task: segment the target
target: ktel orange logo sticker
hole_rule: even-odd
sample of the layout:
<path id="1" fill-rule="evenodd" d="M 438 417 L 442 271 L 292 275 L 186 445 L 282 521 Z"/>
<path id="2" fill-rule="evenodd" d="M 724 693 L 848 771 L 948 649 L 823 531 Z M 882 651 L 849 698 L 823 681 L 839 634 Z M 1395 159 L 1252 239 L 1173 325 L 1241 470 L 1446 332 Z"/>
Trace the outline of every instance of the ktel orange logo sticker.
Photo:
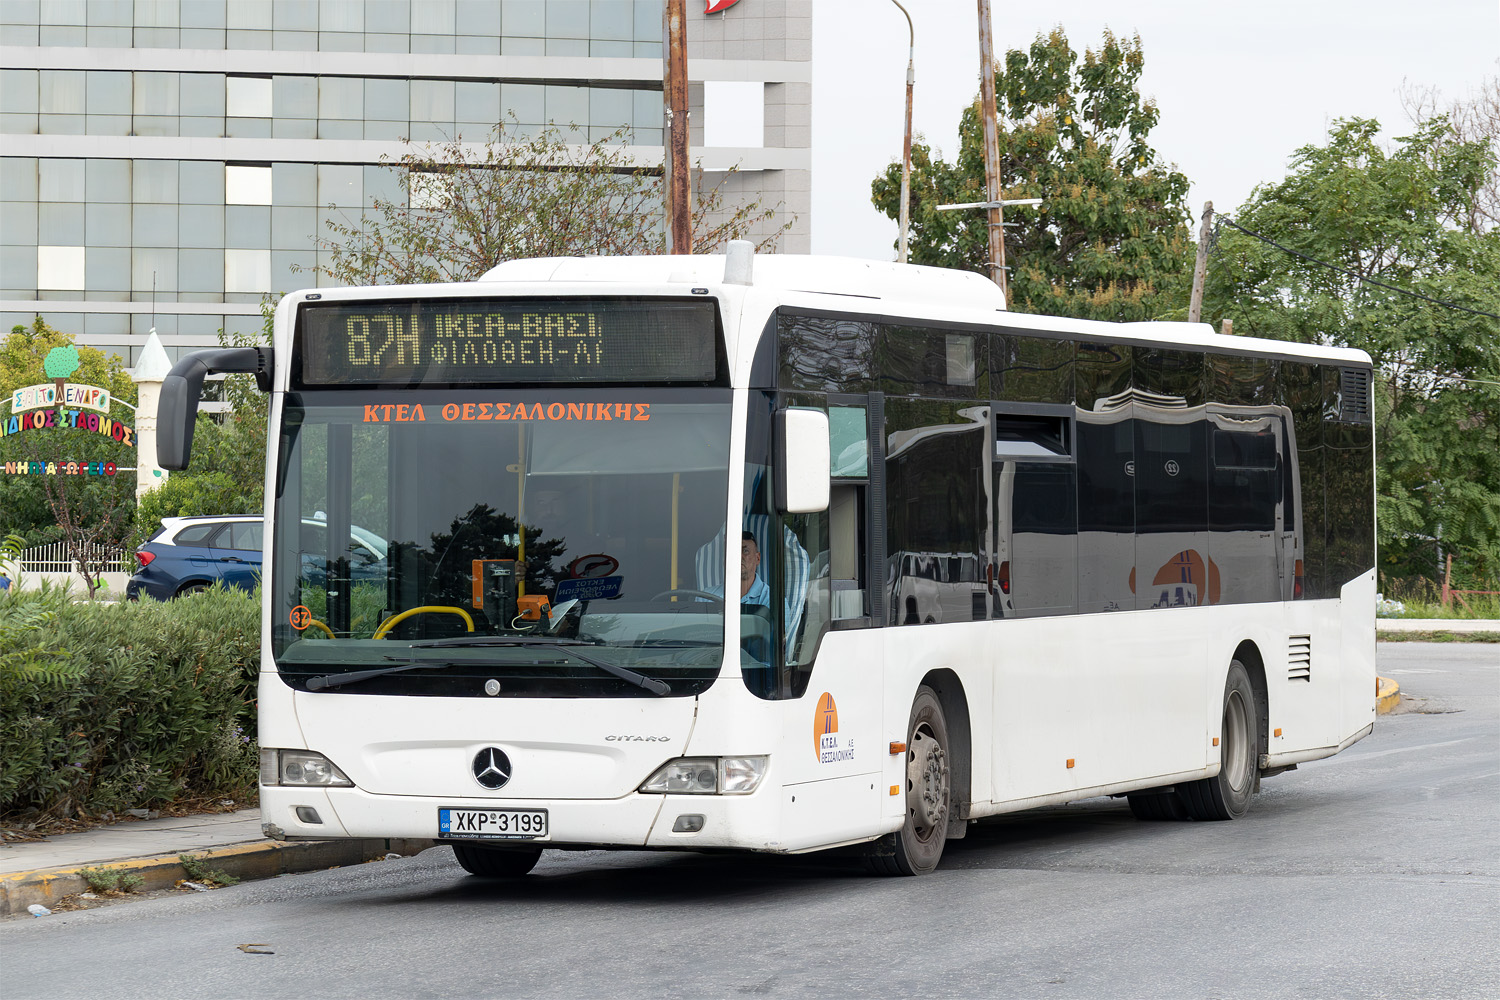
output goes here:
<path id="1" fill-rule="evenodd" d="M 814 726 L 815 754 L 820 764 L 852 760 L 854 755 L 852 738 L 840 744 L 837 709 L 833 696 L 826 692 L 819 699 L 814 717 Z"/>
<path id="2" fill-rule="evenodd" d="M 724 11 L 729 7 L 734 5 L 739 0 L 707 0 L 707 7 L 704 14 L 710 14 Z"/>

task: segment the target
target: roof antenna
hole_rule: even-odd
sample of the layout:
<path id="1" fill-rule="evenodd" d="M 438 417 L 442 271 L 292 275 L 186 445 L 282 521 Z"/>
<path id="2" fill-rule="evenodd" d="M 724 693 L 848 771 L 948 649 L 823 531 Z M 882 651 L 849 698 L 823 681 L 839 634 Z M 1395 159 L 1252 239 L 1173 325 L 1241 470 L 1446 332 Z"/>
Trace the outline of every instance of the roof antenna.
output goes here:
<path id="1" fill-rule="evenodd" d="M 753 265 L 755 254 L 755 247 L 752 242 L 744 240 L 730 240 L 727 246 L 725 255 L 726 259 L 723 280 L 724 284 L 753 285 Z"/>

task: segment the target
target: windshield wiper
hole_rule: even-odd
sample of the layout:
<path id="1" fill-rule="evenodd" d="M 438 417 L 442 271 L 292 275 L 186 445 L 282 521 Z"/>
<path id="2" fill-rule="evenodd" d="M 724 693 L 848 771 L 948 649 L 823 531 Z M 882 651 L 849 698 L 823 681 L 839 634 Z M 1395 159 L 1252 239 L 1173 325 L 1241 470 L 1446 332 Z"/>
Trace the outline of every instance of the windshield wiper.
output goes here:
<path id="1" fill-rule="evenodd" d="M 453 666 L 453 662 L 444 660 L 411 662 L 363 670 L 312 677 L 305 683 L 308 691 L 317 691 L 359 682 L 378 677 L 410 670 L 431 669 Z"/>
<path id="2" fill-rule="evenodd" d="M 566 655 L 579 660 L 659 696 L 668 695 L 672 690 L 667 683 L 624 667 L 585 655 L 569 647 L 603 645 L 601 640 L 531 635 L 491 636 L 465 636 L 413 642 L 411 648 L 431 648 L 528 646 L 558 649 Z"/>

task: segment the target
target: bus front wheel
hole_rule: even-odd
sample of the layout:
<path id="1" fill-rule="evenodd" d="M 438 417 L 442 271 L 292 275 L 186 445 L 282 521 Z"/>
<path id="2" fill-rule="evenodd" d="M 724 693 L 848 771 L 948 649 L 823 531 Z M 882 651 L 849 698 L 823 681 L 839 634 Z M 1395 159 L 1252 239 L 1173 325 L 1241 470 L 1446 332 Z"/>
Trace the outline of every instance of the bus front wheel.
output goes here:
<path id="1" fill-rule="evenodd" d="M 501 849 L 453 843 L 454 854 L 460 865 L 470 874 L 484 877 L 503 878 L 524 876 L 533 869 L 540 857 L 542 851 L 541 847 L 518 849 Z"/>
<path id="2" fill-rule="evenodd" d="M 1227 820 L 1241 818 L 1248 810 L 1255 785 L 1258 749 L 1260 742 L 1257 704 L 1247 671 L 1239 660 L 1233 660 L 1228 672 L 1224 691 L 1220 746 L 1221 766 L 1219 775 L 1179 786 L 1179 796 L 1190 817 L 1196 820 Z"/>
<path id="3" fill-rule="evenodd" d="M 881 838 L 871 845 L 867 860 L 873 872 L 884 875 L 922 875 L 936 869 L 944 849 L 951 807 L 950 746 L 946 722 L 941 704 L 932 688 L 922 686 L 915 697 L 909 722 L 906 759 L 905 792 L 906 817 L 901 830 Z"/>

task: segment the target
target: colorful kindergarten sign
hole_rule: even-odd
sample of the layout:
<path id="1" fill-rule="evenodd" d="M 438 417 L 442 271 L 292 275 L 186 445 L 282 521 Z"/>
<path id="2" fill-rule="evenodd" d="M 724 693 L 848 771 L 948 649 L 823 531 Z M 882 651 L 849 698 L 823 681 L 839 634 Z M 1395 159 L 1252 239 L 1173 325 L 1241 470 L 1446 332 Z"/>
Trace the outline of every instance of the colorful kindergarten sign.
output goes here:
<path id="1" fill-rule="evenodd" d="M 107 412 L 111 409 L 111 395 L 108 389 L 84 384 L 64 383 L 62 406 Z M 14 390 L 11 401 L 11 412 L 16 413 L 48 407 L 55 407 L 59 404 L 57 384 L 52 383 L 27 386 Z"/>

